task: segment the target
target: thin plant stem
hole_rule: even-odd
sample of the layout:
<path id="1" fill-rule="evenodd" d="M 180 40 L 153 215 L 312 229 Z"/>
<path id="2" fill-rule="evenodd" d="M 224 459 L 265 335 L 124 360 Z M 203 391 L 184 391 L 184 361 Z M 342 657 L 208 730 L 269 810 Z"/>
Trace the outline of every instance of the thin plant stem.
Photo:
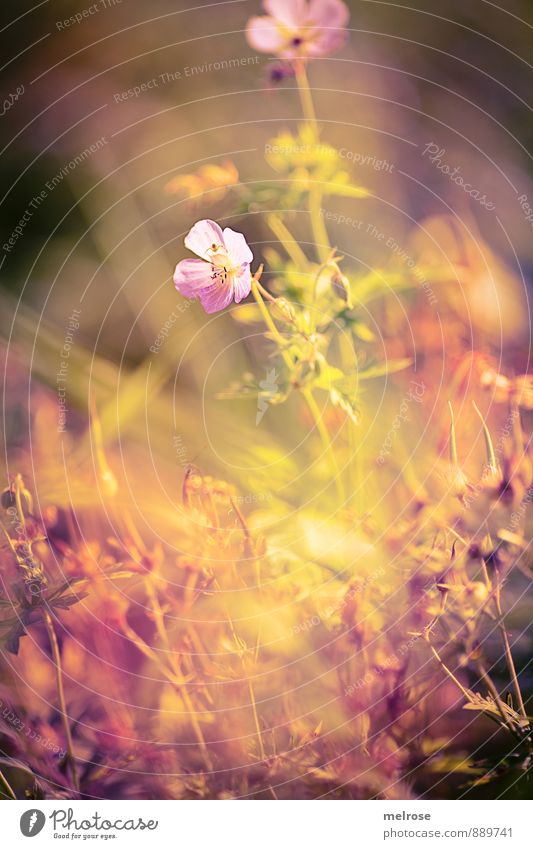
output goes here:
<path id="1" fill-rule="evenodd" d="M 335 473 L 335 483 L 338 495 L 343 504 L 345 500 L 345 496 L 340 471 L 331 443 L 328 431 L 324 424 L 321 414 L 311 389 L 301 389 L 301 393 L 305 400 L 309 409 L 321 440 L 325 451 L 329 458 Z M 257 281 L 253 278 L 252 283 L 252 292 L 261 312 L 266 325 L 280 346 L 284 345 L 284 341 L 273 321 L 265 305 L 262 297 L 257 285 Z M 292 371 L 293 367 L 293 363 L 286 351 L 280 349 L 280 353 L 283 358 L 286 365 Z"/>
<path id="2" fill-rule="evenodd" d="M 437 651 L 429 640 L 429 636 L 426 635 L 426 640 L 434 657 L 448 677 L 453 681 L 463 694 L 467 700 L 471 703 L 474 701 L 471 694 L 461 683 L 444 662 Z"/>
<path id="3" fill-rule="evenodd" d="M 213 766 L 202 730 L 185 684 L 180 678 L 178 674 L 161 662 L 156 652 L 124 621 L 120 626 L 125 636 L 135 645 L 138 650 L 153 662 L 164 676 L 176 689 L 182 699 L 194 732 L 203 755 L 206 766 L 212 772 Z M 156 618 L 157 616 L 156 611 L 153 611 Z M 165 639 L 168 645 L 168 638 Z"/>
<path id="4" fill-rule="evenodd" d="M 343 505 L 345 501 L 345 495 L 340 470 L 331 443 L 329 434 L 313 394 L 310 389 L 302 389 L 302 393 L 311 414 L 326 453 L 331 463 L 335 473 L 335 483 L 338 496 Z"/>
<path id="5" fill-rule="evenodd" d="M 0 786 L 4 787 L 7 795 L 14 800 L 17 800 L 17 797 L 9 782 L 2 771 L 0 769 Z"/>
<path id="6" fill-rule="evenodd" d="M 526 719 L 528 719 L 527 713 L 523 699 L 519 682 L 506 629 L 501 603 L 501 588 L 500 581 L 497 579 L 494 593 L 495 605 L 498 618 L 498 626 L 502 637 L 507 664 L 512 684 L 522 716 Z"/>
<path id="7" fill-rule="evenodd" d="M 260 757 L 263 762 L 266 758 L 266 754 L 263 741 L 255 696 L 252 683 L 248 676 L 247 681 L 251 706 L 259 747 Z M 225 611 L 229 627 L 239 653 L 242 651 L 242 642 L 238 636 L 231 616 L 226 607 Z M 244 675 L 247 674 L 244 658 L 241 658 Z M 256 652 L 256 660 L 259 647 L 257 643 Z M 220 585 L 215 581 L 218 590 L 220 591 Z"/>
<path id="8" fill-rule="evenodd" d="M 266 757 L 259 720 L 256 703 L 255 696 L 253 689 L 252 683 L 250 678 L 248 678 L 248 686 L 253 715 L 259 746 L 261 761 L 265 761 Z"/>
<path id="9" fill-rule="evenodd" d="M 451 420 L 450 427 L 449 443 L 450 451 L 450 463 L 453 468 L 457 468 L 458 466 L 457 444 L 456 440 L 456 436 L 455 423 L 453 409 L 451 402 L 449 400 L 448 404 L 450 413 Z"/>
<path id="10" fill-rule="evenodd" d="M 292 235 L 283 221 L 280 216 L 275 213 L 270 213 L 267 218 L 267 222 L 270 228 L 283 246 L 288 255 L 295 265 L 304 269 L 308 268 L 310 264 L 302 249 Z"/>
<path id="11" fill-rule="evenodd" d="M 55 667 L 56 679 L 56 685 L 62 722 L 65 734 L 69 765 L 73 783 L 75 790 L 79 793 L 80 788 L 77 768 L 68 714 L 67 713 L 63 682 L 62 666 L 58 642 L 53 622 L 48 610 L 43 610 L 43 617 L 51 648 Z"/>
<path id="12" fill-rule="evenodd" d="M 483 431 L 487 456 L 487 464 L 490 471 L 497 472 L 497 461 L 489 429 L 484 418 L 475 401 L 473 401 L 473 407 L 481 422 Z"/>
<path id="13" fill-rule="evenodd" d="M 280 347 L 280 353 L 289 370 L 292 371 L 293 367 L 293 361 L 284 349 L 285 341 L 277 328 L 266 307 L 262 296 L 257 285 L 256 275 L 252 281 L 252 293 L 258 305 L 265 323 Z"/>
<path id="14" fill-rule="evenodd" d="M 327 256 L 321 264 L 318 269 L 315 275 L 312 292 L 312 300 L 311 302 L 313 309 L 316 302 L 317 297 L 318 293 L 318 285 L 321 277 L 323 273 L 333 261 L 336 253 L 336 248 L 334 248 L 329 251 Z"/>
<path id="15" fill-rule="evenodd" d="M 322 212 L 322 201 L 323 195 L 322 191 L 318 185 L 313 185 L 309 192 L 309 205 L 311 224 L 317 255 L 321 263 L 326 263 L 331 250 L 329 239 Z"/>
<path id="16" fill-rule="evenodd" d="M 492 695 L 495 701 L 502 719 L 502 721 L 506 728 L 514 734 L 514 729 L 505 713 L 505 707 L 497 690 L 488 672 L 480 661 L 478 664 L 478 669 L 481 677 L 484 681 L 489 691 Z"/>
<path id="17" fill-rule="evenodd" d="M 320 262 L 325 262 L 330 249 L 329 240 L 322 213 L 322 192 L 318 185 L 311 188 L 309 195 L 309 208 L 311 220 L 311 225 L 316 249 Z M 314 142 L 319 143 L 319 132 L 313 100 L 304 62 L 298 60 L 295 64 L 295 74 L 301 101 L 303 113 L 313 132 Z"/>
<path id="18" fill-rule="evenodd" d="M 319 134 L 315 110 L 304 61 L 299 61 L 295 63 L 295 75 L 299 91 L 303 114 L 310 125 L 313 131 L 316 140 L 318 140 Z"/>
<path id="19" fill-rule="evenodd" d="M 260 557 L 258 557 L 254 548 L 252 537 L 244 516 L 237 504 L 234 498 L 230 495 L 230 502 L 235 513 L 244 535 L 245 545 L 245 553 L 246 557 L 252 560 L 255 570 L 257 588 L 261 590 L 261 574 Z"/>
<path id="20" fill-rule="evenodd" d="M 17 511 L 19 518 L 20 523 L 24 530 L 26 528 L 24 511 L 23 511 L 21 499 L 21 481 L 20 476 L 17 476 L 15 488 L 15 499 Z"/>
<path id="21" fill-rule="evenodd" d="M 166 650 L 170 652 L 171 649 L 166 628 L 164 621 L 164 615 L 157 594 L 152 585 L 152 576 L 148 576 L 144 582 L 145 588 L 149 601 L 158 634 L 164 645 Z"/>
<path id="22" fill-rule="evenodd" d="M 160 662 L 158 655 L 127 625 L 123 625 L 123 630 L 129 638 L 143 654 L 151 659 L 171 684 L 175 687 L 182 699 L 208 769 L 212 770 L 213 766 L 201 727 L 185 684 L 180 679 L 179 671 L 174 662 L 171 645 L 166 627 L 164 615 L 157 593 L 152 585 L 153 577 L 149 576 L 145 579 L 144 584 L 158 635 L 168 655 L 168 662 L 170 669 Z M 126 524 L 140 550 L 144 550 L 144 545 L 127 510 L 125 510 Z"/>

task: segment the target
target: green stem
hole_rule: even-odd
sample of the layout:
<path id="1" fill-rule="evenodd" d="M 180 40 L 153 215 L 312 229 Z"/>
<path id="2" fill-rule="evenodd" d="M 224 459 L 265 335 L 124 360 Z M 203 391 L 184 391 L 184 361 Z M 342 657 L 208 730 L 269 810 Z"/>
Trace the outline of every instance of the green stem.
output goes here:
<path id="1" fill-rule="evenodd" d="M 280 353 L 289 370 L 292 372 L 294 365 L 292 360 L 285 350 L 284 351 L 285 341 L 276 326 L 270 315 L 259 290 L 257 281 L 253 278 L 252 283 L 252 293 L 259 307 L 261 314 L 266 325 L 280 347 Z"/>
<path id="2" fill-rule="evenodd" d="M 318 269 L 315 276 L 313 285 L 312 294 L 311 306 L 313 310 L 316 303 L 318 292 L 318 285 L 323 272 L 331 265 L 336 253 L 336 249 L 334 248 L 329 251 L 327 256 Z M 313 323 L 315 326 L 316 324 L 314 317 L 312 317 Z"/>
<path id="3" fill-rule="evenodd" d="M 499 576 L 497 576 L 495 591 L 495 603 L 498 619 L 498 626 L 502 637 L 507 664 L 510 676 L 521 714 L 527 720 L 528 716 L 523 699 L 519 682 L 506 629 L 501 603 L 501 586 Z"/>
<path id="4" fill-rule="evenodd" d="M 43 611 L 43 618 L 46 628 L 52 652 L 55 667 L 57 692 L 58 696 L 61 718 L 65 734 L 69 765 L 73 783 L 75 790 L 79 793 L 80 788 L 71 732 L 64 693 L 62 667 L 59 647 L 52 619 L 47 610 Z"/>
<path id="5" fill-rule="evenodd" d="M 309 408 L 325 451 L 329 458 L 335 473 L 335 483 L 338 495 L 342 503 L 346 501 L 340 472 L 327 429 L 324 424 L 321 414 L 311 389 L 301 389 L 302 394 Z M 274 338 L 280 346 L 280 353 L 288 369 L 291 373 L 295 365 L 287 352 L 281 349 L 284 345 L 284 341 L 270 315 L 258 288 L 257 280 L 252 279 L 252 293 L 259 307 L 266 325 Z"/>
<path id="6" fill-rule="evenodd" d="M 322 213 L 322 191 L 316 184 L 309 190 L 309 205 L 311 224 L 317 255 L 321 263 L 326 263 L 331 251 L 331 248 L 327 231 Z"/>
<path id="7" fill-rule="evenodd" d="M 300 247 L 279 215 L 275 213 L 270 213 L 267 218 L 267 222 L 270 228 L 283 246 L 289 257 L 296 266 L 305 269 L 309 268 L 309 262 L 303 251 Z"/>
<path id="8" fill-rule="evenodd" d="M 313 131 L 316 141 L 318 140 L 319 134 L 315 110 L 306 70 L 305 64 L 302 60 L 295 63 L 295 74 L 301 101 L 302 109 L 305 118 L 309 123 Z"/>
<path id="9" fill-rule="evenodd" d="M 311 224 L 317 252 L 320 262 L 325 262 L 330 249 L 329 240 L 321 211 L 322 207 L 322 190 L 315 186 L 309 191 L 309 206 L 311 218 Z M 299 61 L 295 65 L 295 73 L 301 101 L 303 114 L 312 129 L 315 143 L 319 142 L 319 132 L 313 100 L 304 62 Z"/>
<path id="10" fill-rule="evenodd" d="M 340 471 L 331 443 L 329 434 L 322 417 L 320 410 L 310 389 L 302 389 L 302 394 L 307 404 L 313 419 L 325 451 L 332 465 L 335 475 L 335 483 L 338 496 L 343 505 L 345 502 L 345 494 Z"/>

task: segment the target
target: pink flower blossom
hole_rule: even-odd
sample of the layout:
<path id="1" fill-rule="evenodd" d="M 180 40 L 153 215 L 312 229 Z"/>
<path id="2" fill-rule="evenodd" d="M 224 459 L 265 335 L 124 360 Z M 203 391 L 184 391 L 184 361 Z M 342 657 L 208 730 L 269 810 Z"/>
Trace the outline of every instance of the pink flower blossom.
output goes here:
<path id="1" fill-rule="evenodd" d="M 247 37 L 251 46 L 260 52 L 273 53 L 288 59 L 324 56 L 340 48 L 344 43 L 346 35 L 345 27 L 349 17 L 349 11 L 343 0 L 263 0 L 263 6 L 268 15 L 250 18 L 247 28 Z"/>
<path id="2" fill-rule="evenodd" d="M 177 290 L 187 298 L 199 298 L 207 314 L 224 309 L 233 299 L 237 304 L 251 292 L 251 279 L 250 264 L 253 259 L 253 255 L 243 235 L 227 227 L 223 231 L 215 221 L 203 220 L 196 223 L 189 232 L 184 241 L 186 247 L 198 255 L 201 259 L 185 259 L 178 263 L 174 275 L 174 282 Z"/>

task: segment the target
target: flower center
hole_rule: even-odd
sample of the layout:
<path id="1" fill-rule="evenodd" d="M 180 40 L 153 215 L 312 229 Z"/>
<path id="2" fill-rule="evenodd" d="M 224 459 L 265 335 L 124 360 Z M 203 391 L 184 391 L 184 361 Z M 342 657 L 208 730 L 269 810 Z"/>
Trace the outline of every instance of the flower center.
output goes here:
<path id="1" fill-rule="evenodd" d="M 217 266 L 212 263 L 211 270 L 212 270 L 211 279 L 215 282 L 224 283 L 227 281 L 228 275 L 232 272 L 225 266 Z"/>
<path id="2" fill-rule="evenodd" d="M 230 258 L 224 245 L 213 244 L 206 252 L 208 260 L 211 265 L 211 279 L 215 282 L 223 284 L 227 282 L 228 278 L 238 274 L 240 266 L 233 263 Z"/>

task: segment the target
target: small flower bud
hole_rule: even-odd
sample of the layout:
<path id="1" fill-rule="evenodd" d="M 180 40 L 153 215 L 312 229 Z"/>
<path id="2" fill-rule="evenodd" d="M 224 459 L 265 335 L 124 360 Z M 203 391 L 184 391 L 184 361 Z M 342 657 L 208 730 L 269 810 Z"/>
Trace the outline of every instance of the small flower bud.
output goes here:
<path id="1" fill-rule="evenodd" d="M 19 487 L 21 505 L 25 514 L 31 514 L 33 509 L 33 504 L 31 495 L 25 487 L 23 482 L 19 475 L 14 484 L 3 491 L 0 497 L 1 506 L 6 510 L 16 508 L 17 504 L 16 488 Z"/>
<path id="2" fill-rule="evenodd" d="M 295 71 L 293 65 L 289 62 L 278 61 L 268 64 L 266 71 L 266 78 L 269 83 L 273 85 L 278 85 L 286 79 L 291 78 L 295 76 Z"/>
<path id="3" fill-rule="evenodd" d="M 331 283 L 333 290 L 337 297 L 338 297 L 346 303 L 349 308 L 352 308 L 351 290 L 348 278 L 338 270 L 335 270 L 331 278 Z"/>
<path id="4" fill-rule="evenodd" d="M 277 297 L 272 303 L 273 311 L 280 319 L 289 323 L 293 323 L 295 319 L 295 313 L 289 302 L 284 297 Z"/>
<path id="5" fill-rule="evenodd" d="M 0 497 L 1 506 L 6 510 L 16 506 L 16 501 L 15 494 L 10 488 L 6 488 L 2 493 Z"/>
<path id="6" fill-rule="evenodd" d="M 465 496 L 468 490 L 468 478 L 459 466 L 451 469 L 449 479 L 450 487 L 453 495 L 461 499 Z"/>

